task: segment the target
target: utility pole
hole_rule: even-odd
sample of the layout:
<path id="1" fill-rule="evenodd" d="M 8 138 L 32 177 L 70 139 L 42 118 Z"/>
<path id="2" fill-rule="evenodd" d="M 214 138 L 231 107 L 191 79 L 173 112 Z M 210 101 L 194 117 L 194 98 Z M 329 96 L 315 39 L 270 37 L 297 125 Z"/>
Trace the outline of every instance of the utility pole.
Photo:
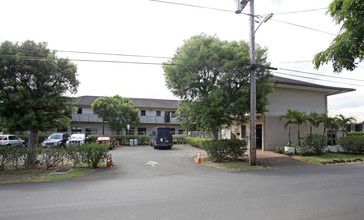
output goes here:
<path id="1" fill-rule="evenodd" d="M 249 165 L 252 166 L 256 165 L 256 72 L 255 49 L 255 38 L 254 15 L 254 0 L 250 0 L 250 56 L 250 94 L 250 135 L 249 158 Z M 235 13 L 240 14 L 244 8 L 249 1 L 249 0 L 237 0 L 237 9 Z"/>

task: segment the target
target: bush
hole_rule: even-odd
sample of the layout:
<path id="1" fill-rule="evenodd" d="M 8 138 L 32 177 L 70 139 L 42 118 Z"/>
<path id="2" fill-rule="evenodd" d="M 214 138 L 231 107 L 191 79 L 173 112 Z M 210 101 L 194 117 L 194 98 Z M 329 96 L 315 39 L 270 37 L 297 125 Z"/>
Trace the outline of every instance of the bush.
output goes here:
<path id="1" fill-rule="evenodd" d="M 43 133 L 42 134 L 38 134 L 38 145 L 40 146 L 41 143 L 49 137 L 49 134 Z M 25 141 L 27 144 L 28 146 L 29 140 L 29 135 L 25 134 L 26 135 L 22 134 L 24 135 L 16 135 L 20 138 L 24 140 L 25 140 Z"/>
<path id="2" fill-rule="evenodd" d="M 184 144 L 188 143 L 186 141 L 186 136 L 184 135 L 173 135 L 173 143 L 176 144 Z"/>
<path id="3" fill-rule="evenodd" d="M 107 144 L 89 143 L 91 144 L 85 144 L 80 146 L 80 150 L 82 161 L 90 165 L 92 165 L 93 168 L 98 168 L 101 162 L 105 161 L 107 158 L 108 157 L 109 145 Z"/>
<path id="4" fill-rule="evenodd" d="M 306 154 L 310 154 L 315 153 L 313 154 L 319 155 L 323 154 L 324 150 L 326 146 L 325 141 L 326 141 L 324 136 L 317 134 L 309 134 L 300 140 L 300 146 L 299 146 L 296 148 L 299 153 L 300 154 L 304 155 Z"/>
<path id="5" fill-rule="evenodd" d="M 203 143 L 206 141 L 208 141 L 208 139 L 206 138 L 200 138 L 190 137 L 186 137 L 185 139 L 187 144 L 189 144 L 189 145 L 203 149 L 204 149 L 204 147 Z"/>
<path id="6" fill-rule="evenodd" d="M 339 141 L 340 145 L 345 148 L 348 152 L 355 154 L 362 154 L 364 151 L 364 135 L 350 135 L 352 136 L 348 136 L 340 138 Z"/>
<path id="7" fill-rule="evenodd" d="M 232 160 L 236 160 L 240 157 L 242 157 L 247 148 L 247 142 L 244 140 L 230 140 L 227 139 L 223 140 L 215 140 L 205 141 L 203 142 L 204 148 L 205 149 L 206 149 L 210 159 L 216 162 L 228 161 Z"/>

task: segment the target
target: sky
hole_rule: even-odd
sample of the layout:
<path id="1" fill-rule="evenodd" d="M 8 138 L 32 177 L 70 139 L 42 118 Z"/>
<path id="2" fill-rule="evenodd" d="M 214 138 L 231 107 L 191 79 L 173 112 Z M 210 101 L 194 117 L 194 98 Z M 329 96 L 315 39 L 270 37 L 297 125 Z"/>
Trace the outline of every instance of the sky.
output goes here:
<path id="1" fill-rule="evenodd" d="M 249 41 L 249 16 L 242 14 L 235 14 L 235 0 L 168 0 L 162 1 L 140 0 L 52 0 L 0 0 L 0 42 L 7 40 L 14 42 L 22 42 L 26 40 L 33 40 L 37 42 L 46 41 L 49 49 L 58 51 L 56 56 L 69 59 L 78 66 L 77 74 L 80 85 L 75 96 L 91 95 L 100 96 L 112 96 L 117 95 L 133 98 L 145 98 L 178 99 L 167 89 L 161 63 L 165 62 L 175 54 L 177 48 L 182 46 L 184 41 L 195 35 L 203 33 L 216 36 L 222 40 L 233 41 Z M 279 68 L 273 74 L 278 76 L 331 86 L 352 88 L 357 91 L 328 97 L 328 110 L 364 112 L 364 66 L 362 62 L 357 69 L 351 72 L 345 71 L 339 74 L 334 73 L 330 65 L 323 66 L 318 70 L 314 69 L 312 61 L 315 54 L 326 49 L 340 30 L 340 26 L 336 24 L 326 12 L 331 0 L 255 0 L 255 14 L 260 16 L 255 24 L 256 29 L 267 14 L 273 13 L 273 17 L 256 30 L 255 40 L 257 44 L 268 48 L 268 60 L 272 66 Z M 173 2 L 203 7 L 192 7 L 179 4 L 165 3 Z M 243 9 L 243 13 L 249 13 L 249 4 Z M 79 53 L 81 52 L 105 53 L 99 54 Z M 81 61 L 78 60 L 92 60 L 100 62 Z M 319 74 L 325 77 L 311 74 Z"/>

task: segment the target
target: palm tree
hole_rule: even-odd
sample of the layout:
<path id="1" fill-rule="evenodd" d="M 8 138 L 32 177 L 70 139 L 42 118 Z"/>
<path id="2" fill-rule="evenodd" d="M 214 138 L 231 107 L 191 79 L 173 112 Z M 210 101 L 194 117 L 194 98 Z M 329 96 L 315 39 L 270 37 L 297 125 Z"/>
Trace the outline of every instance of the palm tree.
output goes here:
<path id="1" fill-rule="evenodd" d="M 295 110 L 287 109 L 287 111 L 285 115 L 281 115 L 280 117 L 280 121 L 282 121 L 282 119 L 286 119 L 287 120 L 285 124 L 284 123 L 284 127 L 286 130 L 288 126 L 289 129 L 289 146 L 291 143 L 291 139 L 290 128 L 291 130 L 290 124 L 295 124 L 296 122 L 295 113 L 296 115 L 295 111 L 296 112 Z"/>
<path id="2" fill-rule="evenodd" d="M 319 126 L 322 122 L 320 120 L 320 114 L 319 114 L 316 112 L 311 112 L 308 116 L 307 114 L 307 119 L 310 123 L 310 134 L 312 134 L 312 132 L 313 126 L 317 128 L 319 127 Z"/>
<path id="3" fill-rule="evenodd" d="M 340 114 L 336 116 L 338 120 L 339 126 L 343 129 L 342 136 L 343 138 L 346 133 L 347 136 L 348 130 L 348 125 L 354 123 L 352 122 L 356 122 L 356 119 L 352 117 L 349 117 L 347 118 L 341 114 Z"/>
<path id="4" fill-rule="evenodd" d="M 307 121 L 307 117 L 304 112 L 296 111 L 294 111 L 295 123 L 296 125 L 297 123 L 298 131 L 298 144 L 300 147 L 300 125 L 301 125 Z"/>

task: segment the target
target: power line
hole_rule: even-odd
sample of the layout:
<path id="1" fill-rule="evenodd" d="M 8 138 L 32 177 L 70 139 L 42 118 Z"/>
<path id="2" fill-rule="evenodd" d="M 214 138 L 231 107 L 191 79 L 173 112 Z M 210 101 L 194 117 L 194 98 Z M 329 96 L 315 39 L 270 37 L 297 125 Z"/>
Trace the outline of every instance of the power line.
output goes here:
<path id="1" fill-rule="evenodd" d="M 337 76 L 333 77 L 333 76 L 322 75 L 317 73 L 313 73 L 309 72 L 296 70 L 281 68 L 278 69 L 281 70 L 290 71 L 292 72 L 303 73 L 305 74 L 318 76 L 323 77 L 328 77 L 330 78 L 341 79 L 355 81 L 359 81 L 364 82 L 364 80 L 357 79 L 353 79 L 342 77 Z"/>
<path id="2" fill-rule="evenodd" d="M 275 19 L 271 18 L 273 19 L 269 19 L 280 23 L 282 23 L 298 27 L 314 31 L 327 34 L 329 35 L 338 36 L 335 34 L 331 33 L 324 31 L 323 31 L 316 29 L 308 27 L 301 25 L 296 24 L 288 22 L 282 21 Z"/>
<path id="3" fill-rule="evenodd" d="M 364 85 L 354 84 L 350 83 L 346 83 L 334 81 L 329 80 L 319 79 L 311 77 L 301 76 L 296 75 L 287 73 L 284 73 L 275 71 L 271 73 L 275 73 L 287 76 L 291 76 L 300 78 L 309 79 L 321 81 L 334 83 L 338 83 L 348 85 L 355 86 L 364 87 Z"/>
<path id="4" fill-rule="evenodd" d="M 327 7 L 323 8 L 312 9 L 297 11 L 286 12 L 282 12 L 272 13 L 275 15 L 292 14 L 301 13 L 310 12 L 317 11 L 321 10 L 328 9 Z M 265 15 L 259 15 L 262 16 L 267 16 Z"/>

